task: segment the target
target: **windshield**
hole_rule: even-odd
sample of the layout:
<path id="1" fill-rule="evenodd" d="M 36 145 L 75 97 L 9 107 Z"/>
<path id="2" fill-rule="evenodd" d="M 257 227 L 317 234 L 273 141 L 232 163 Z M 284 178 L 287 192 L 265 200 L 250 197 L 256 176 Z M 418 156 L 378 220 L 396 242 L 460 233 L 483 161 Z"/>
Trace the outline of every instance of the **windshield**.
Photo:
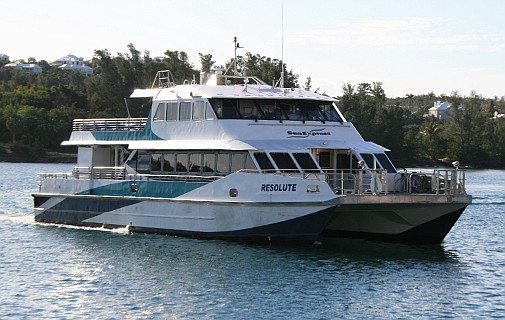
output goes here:
<path id="1" fill-rule="evenodd" d="M 331 102 L 312 100 L 296 100 L 250 99 L 209 99 L 210 103 L 219 119 L 244 119 L 267 120 L 281 120 L 299 121 L 344 122 Z"/>

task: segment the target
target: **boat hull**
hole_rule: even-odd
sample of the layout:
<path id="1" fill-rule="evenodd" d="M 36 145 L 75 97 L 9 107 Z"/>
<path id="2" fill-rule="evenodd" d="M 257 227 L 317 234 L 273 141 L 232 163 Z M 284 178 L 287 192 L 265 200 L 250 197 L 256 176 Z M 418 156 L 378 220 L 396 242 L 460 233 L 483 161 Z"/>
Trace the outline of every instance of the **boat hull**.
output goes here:
<path id="1" fill-rule="evenodd" d="M 160 233 L 201 238 L 212 238 L 255 241 L 260 242 L 314 242 L 335 213 L 331 205 L 316 205 L 305 203 L 249 203 L 198 201 L 152 198 L 82 195 L 34 194 L 35 208 L 35 221 L 41 222 L 94 227 L 119 228 L 127 228 L 134 232 Z"/>
<path id="2" fill-rule="evenodd" d="M 452 196 L 442 195 L 388 195 L 372 196 L 367 196 L 342 197 L 340 205 L 335 206 L 335 215 L 323 232 L 321 237 L 341 237 L 362 238 L 389 242 L 431 244 L 441 243 L 471 201 L 471 197 L 467 195 L 456 195 Z"/>

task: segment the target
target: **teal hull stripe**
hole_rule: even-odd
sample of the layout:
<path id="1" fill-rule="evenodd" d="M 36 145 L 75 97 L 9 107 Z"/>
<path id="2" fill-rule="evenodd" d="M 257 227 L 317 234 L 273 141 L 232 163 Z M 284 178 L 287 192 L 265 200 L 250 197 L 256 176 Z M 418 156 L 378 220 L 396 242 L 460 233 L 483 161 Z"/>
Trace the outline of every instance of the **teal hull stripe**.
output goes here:
<path id="1" fill-rule="evenodd" d="M 81 195 L 92 195 L 115 196 L 130 196 L 164 198 L 174 198 L 196 189 L 208 183 L 208 182 L 182 182 L 150 181 L 125 181 L 95 188 L 79 193 Z M 137 192 L 135 192 L 132 185 L 136 185 Z"/>

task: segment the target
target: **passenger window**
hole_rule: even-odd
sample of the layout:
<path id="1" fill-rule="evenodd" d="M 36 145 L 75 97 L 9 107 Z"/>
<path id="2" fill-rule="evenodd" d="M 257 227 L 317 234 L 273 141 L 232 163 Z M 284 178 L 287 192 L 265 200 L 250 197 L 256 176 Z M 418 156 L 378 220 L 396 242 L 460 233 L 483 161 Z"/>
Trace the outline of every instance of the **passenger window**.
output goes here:
<path id="1" fill-rule="evenodd" d="M 203 120 L 204 118 L 205 106 L 205 102 L 203 101 L 194 101 L 193 104 L 192 120 Z"/>
<path id="2" fill-rule="evenodd" d="M 216 157 L 215 153 L 206 153 L 205 155 L 204 153 L 203 166 L 203 172 L 215 172 Z"/>
<path id="3" fill-rule="evenodd" d="M 182 121 L 190 120 L 191 110 L 191 102 L 185 101 L 184 101 L 180 103 L 179 112 L 179 120 Z"/>
<path id="4" fill-rule="evenodd" d="M 189 155 L 189 171 L 192 172 L 201 172 L 201 164 L 202 154 L 200 153 L 193 153 Z"/>
<path id="5" fill-rule="evenodd" d="M 163 166 L 162 170 L 165 172 L 171 173 L 174 171 L 174 167 L 173 166 L 175 162 L 174 160 L 175 158 L 175 154 L 173 153 L 167 153 L 163 154 Z"/>
<path id="6" fill-rule="evenodd" d="M 151 159 L 151 172 L 160 172 L 162 163 L 161 165 L 162 154 L 152 154 Z"/>
<path id="7" fill-rule="evenodd" d="M 230 154 L 228 153 L 218 153 L 217 158 L 217 168 L 216 172 L 221 173 L 229 173 L 230 167 Z"/>
<path id="8" fill-rule="evenodd" d="M 167 115 L 166 119 L 172 121 L 176 121 L 177 119 L 178 107 L 178 103 L 176 102 L 171 102 L 167 103 Z"/>
<path id="9" fill-rule="evenodd" d="M 213 110 L 210 104 L 208 103 L 206 103 L 205 112 L 205 119 L 208 120 L 213 120 L 215 119 L 215 115 Z"/>
<path id="10" fill-rule="evenodd" d="M 177 172 L 187 172 L 188 160 L 188 154 L 182 153 L 176 155 L 177 160 L 176 169 Z"/>
<path id="11" fill-rule="evenodd" d="M 159 103 L 153 120 L 156 121 L 162 121 L 166 119 L 166 103 Z"/>

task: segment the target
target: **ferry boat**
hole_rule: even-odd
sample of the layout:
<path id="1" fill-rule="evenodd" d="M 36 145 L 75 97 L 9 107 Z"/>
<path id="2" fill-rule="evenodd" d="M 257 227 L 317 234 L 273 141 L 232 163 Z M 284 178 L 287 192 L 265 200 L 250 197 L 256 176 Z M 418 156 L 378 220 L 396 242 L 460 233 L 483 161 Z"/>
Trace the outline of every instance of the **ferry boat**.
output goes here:
<path id="1" fill-rule="evenodd" d="M 124 228 L 136 232 L 151 232 L 194 237 L 264 241 L 310 242 L 323 241 L 327 237 L 358 237 L 396 242 L 437 243 L 442 241 L 472 199 L 465 191 L 465 172 L 458 168 L 411 172 L 397 170 L 388 157 L 386 148 L 363 139 L 351 122 L 347 121 L 338 108 L 336 99 L 297 88 L 286 88 L 267 84 L 254 76 L 230 75 L 218 70 L 200 75 L 200 82 L 192 81 L 176 86 L 169 71 L 159 71 L 150 89 L 136 89 L 129 98 L 151 98 L 153 103 L 146 118 L 75 119 L 70 139 L 61 145 L 76 146 L 78 150 L 77 164 L 71 173 L 40 173 L 40 189 L 34 196 L 35 220 L 39 222 L 110 228 Z"/>

